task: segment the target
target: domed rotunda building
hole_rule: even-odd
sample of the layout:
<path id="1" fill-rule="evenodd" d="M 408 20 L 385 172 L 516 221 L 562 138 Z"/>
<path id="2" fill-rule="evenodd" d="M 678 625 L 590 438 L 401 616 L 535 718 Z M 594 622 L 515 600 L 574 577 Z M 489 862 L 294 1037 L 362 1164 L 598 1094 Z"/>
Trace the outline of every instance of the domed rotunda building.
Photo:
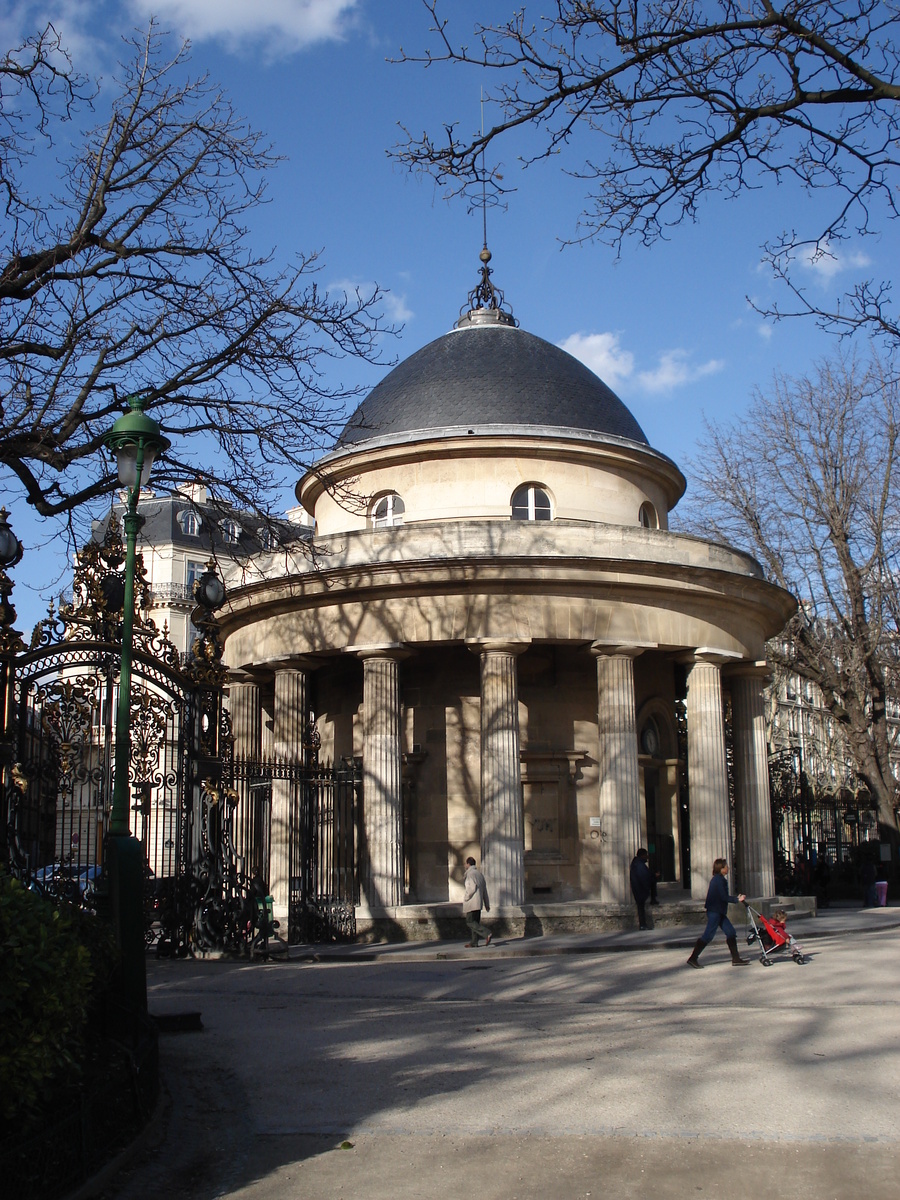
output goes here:
<path id="1" fill-rule="evenodd" d="M 233 589 L 223 618 L 236 749 L 251 756 L 266 748 L 294 760 L 312 712 L 325 760 L 361 760 L 362 791 L 357 833 L 361 928 L 391 921 L 416 937 L 416 927 L 461 899 L 466 857 L 475 856 L 489 881 L 493 916 L 570 912 L 574 918 L 630 906 L 629 864 L 638 846 L 648 846 L 656 872 L 702 898 L 715 857 L 733 860 L 735 886 L 755 897 L 774 893 L 763 694 L 766 640 L 779 632 L 794 609 L 793 597 L 766 582 L 758 563 L 737 549 L 669 531 L 667 518 L 686 488 L 680 469 L 652 446 L 630 411 L 595 374 L 563 350 L 518 327 L 493 286 L 484 253 L 482 277 L 456 327 L 393 368 L 352 415 L 335 446 L 297 484 L 297 498 L 315 525 L 306 557 L 262 556 L 257 580 Z M 280 911 L 288 906 L 287 817 L 273 798 L 270 886 Z M 730 699 L 731 753 L 726 752 L 726 703 Z"/>

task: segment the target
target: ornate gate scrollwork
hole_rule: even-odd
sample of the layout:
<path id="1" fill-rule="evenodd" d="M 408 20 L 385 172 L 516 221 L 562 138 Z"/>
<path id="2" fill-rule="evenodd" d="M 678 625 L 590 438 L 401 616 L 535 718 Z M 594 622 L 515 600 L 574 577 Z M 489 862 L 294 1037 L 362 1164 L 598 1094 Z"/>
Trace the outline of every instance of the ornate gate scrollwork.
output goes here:
<path id="1" fill-rule="evenodd" d="M 185 660 L 149 616 L 150 592 L 140 554 L 136 562 L 134 632 L 130 705 L 129 824 L 144 850 L 146 939 L 165 955 L 240 953 L 252 949 L 254 898 L 268 872 L 271 780 L 286 764 L 236 763 L 229 717 L 223 703 L 226 670 L 216 609 L 225 595 L 211 561 L 195 586 L 196 606 L 190 616 L 197 635 Z M 12 585 L 0 561 L 0 698 L 5 698 L 0 747 L 7 834 L 4 856 L 11 870 L 33 887 L 87 906 L 104 884 L 105 841 L 112 798 L 124 595 L 122 535 L 118 519 L 111 513 L 101 541 L 91 541 L 77 556 L 72 598 L 39 623 L 27 648 L 14 627 L 15 611 L 9 601 Z M 317 765 L 317 736 L 312 726 L 302 764 L 289 768 L 295 811 L 292 853 L 291 935 L 328 940 L 352 934 L 356 884 L 353 779 Z M 242 815 L 247 798 L 254 817 L 247 823 Z"/>

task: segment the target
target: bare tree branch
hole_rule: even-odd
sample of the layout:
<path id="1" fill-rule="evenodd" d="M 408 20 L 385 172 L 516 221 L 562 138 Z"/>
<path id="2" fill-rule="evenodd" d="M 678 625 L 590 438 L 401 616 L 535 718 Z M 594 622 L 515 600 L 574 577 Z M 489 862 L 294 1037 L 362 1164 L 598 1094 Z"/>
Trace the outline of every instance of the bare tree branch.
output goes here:
<path id="1" fill-rule="evenodd" d="M 886 718 L 886 699 L 897 697 L 900 586 L 896 560 L 900 549 L 900 513 L 897 502 L 900 383 L 889 361 L 874 358 L 865 364 L 847 356 L 821 363 L 813 375 L 797 379 L 777 377 L 767 394 L 758 393 L 750 411 L 738 424 L 709 426 L 691 470 L 694 480 L 690 510 L 694 524 L 717 537 L 748 546 L 763 565 L 770 580 L 796 593 L 801 606 L 782 637 L 770 643 L 771 660 L 780 668 L 816 683 L 859 775 L 877 801 L 881 821 L 893 826 L 897 789 L 891 766 Z"/>
<path id="2" fill-rule="evenodd" d="M 599 240 L 619 248 L 629 235 L 649 245 L 685 219 L 696 220 L 702 201 L 713 193 L 729 197 L 791 178 L 809 191 L 826 194 L 833 207 L 817 227 L 775 238 L 764 250 L 779 274 L 787 280 L 798 253 L 825 254 L 842 238 L 870 234 L 898 215 L 900 60 L 897 38 L 900 4 L 887 0 L 560 0 L 531 21 L 524 6 L 504 22 L 476 27 L 476 48 L 454 42 L 441 0 L 423 0 L 437 45 L 433 51 L 400 59 L 433 68 L 446 63 L 469 65 L 498 78 L 488 96 L 503 118 L 487 131 L 466 137 L 450 125 L 439 135 L 411 135 L 393 153 L 412 170 L 428 172 L 452 194 L 477 195 L 485 182 L 499 193 L 507 186 L 485 165 L 485 151 L 524 132 L 531 136 L 521 160 L 527 165 L 552 157 L 586 184 L 586 200 L 573 240 Z M 888 287 L 862 283 L 844 310 L 821 314 L 796 286 L 797 311 L 820 315 L 825 325 L 845 333 L 864 324 L 894 339 L 897 321 L 888 314 Z M 788 315 L 774 307 L 768 316 Z"/>
<path id="3" fill-rule="evenodd" d="M 295 479 L 343 424 L 346 401 L 356 393 L 326 383 L 327 362 L 347 356 L 378 362 L 383 323 L 378 289 L 353 295 L 321 293 L 313 278 L 320 267 L 318 252 L 299 254 L 282 266 L 250 249 L 247 221 L 264 200 L 265 176 L 278 162 L 270 146 L 235 114 L 226 98 L 205 78 L 188 77 L 186 45 L 167 56 L 167 41 L 152 24 L 145 38 L 127 43 L 129 54 L 109 95 L 100 93 L 109 115 L 88 133 L 60 179 L 60 194 L 34 207 L 21 198 L 0 228 L 0 458 L 39 513 L 56 517 L 108 490 L 114 484 L 101 442 L 129 393 L 143 392 L 174 445 L 155 470 L 157 482 L 170 485 L 202 479 L 242 509 L 263 513 L 273 489 Z M 40 130 L 51 143 L 58 130 L 55 120 L 81 115 L 71 75 L 48 74 L 53 57 L 37 42 L 30 74 Z M 54 113 L 49 102 L 55 86 L 66 86 L 64 111 Z M 25 197 L 20 178 L 6 195 Z"/>

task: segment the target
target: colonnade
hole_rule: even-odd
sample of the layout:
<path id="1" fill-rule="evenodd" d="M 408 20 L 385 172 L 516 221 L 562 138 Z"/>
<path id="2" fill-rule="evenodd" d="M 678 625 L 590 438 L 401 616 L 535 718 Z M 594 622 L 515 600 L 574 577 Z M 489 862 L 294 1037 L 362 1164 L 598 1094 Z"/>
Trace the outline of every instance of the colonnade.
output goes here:
<path id="1" fill-rule="evenodd" d="M 753 895 L 772 895 L 774 883 L 763 692 L 765 664 L 729 664 L 725 657 L 699 649 L 687 656 L 687 748 L 690 801 L 691 895 L 703 899 L 714 858 L 733 859 L 725 738 L 722 673 L 727 664 L 732 701 L 736 836 L 733 886 Z M 481 864 L 490 886 L 494 908 L 522 906 L 525 901 L 524 822 L 518 706 L 518 656 L 528 648 L 528 641 L 481 640 L 468 646 L 480 659 L 481 697 Z M 362 896 L 371 911 L 403 904 L 402 745 L 400 691 L 401 664 L 411 651 L 400 645 L 356 648 L 363 667 L 363 815 L 360 854 Z M 641 839 L 641 794 L 633 662 L 648 646 L 595 643 L 590 647 L 597 664 L 599 819 L 601 843 L 601 901 L 630 904 L 629 864 Z M 276 756 L 286 761 L 300 761 L 308 703 L 309 663 L 276 664 L 273 746 Z M 278 919 L 286 919 L 289 898 L 289 790 L 277 780 L 273 784 L 270 884 Z M 258 758 L 261 742 L 259 686 L 250 680 L 232 681 L 229 700 L 236 753 Z"/>

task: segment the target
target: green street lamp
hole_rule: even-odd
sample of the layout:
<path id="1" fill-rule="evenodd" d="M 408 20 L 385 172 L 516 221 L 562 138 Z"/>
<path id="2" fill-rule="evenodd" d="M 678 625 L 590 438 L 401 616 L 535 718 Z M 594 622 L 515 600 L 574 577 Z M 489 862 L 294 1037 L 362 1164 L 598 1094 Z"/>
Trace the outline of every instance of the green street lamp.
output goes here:
<path id="1" fill-rule="evenodd" d="M 130 832 L 128 786 L 131 744 L 130 727 L 130 703 L 133 644 L 135 572 L 137 535 L 145 520 L 137 511 L 141 488 L 149 479 L 153 463 L 158 455 L 168 449 L 171 443 L 161 432 L 159 424 L 145 413 L 146 398 L 136 395 L 126 398 L 131 410 L 118 419 L 104 439 L 105 446 L 116 455 L 119 481 L 128 491 L 124 521 L 126 540 L 125 587 L 122 630 L 121 661 L 116 729 L 114 788 L 109 830 L 112 836 L 128 836 Z"/>
<path id="2" fill-rule="evenodd" d="M 133 1011 L 146 1011 L 146 975 L 144 953 L 142 893 L 144 868 L 143 848 L 129 833 L 129 776 L 131 749 L 131 685 L 133 645 L 136 547 L 138 533 L 145 520 L 137 511 L 141 488 L 148 480 L 155 458 L 172 444 L 161 432 L 159 424 L 145 413 L 146 397 L 132 396 L 127 399 L 130 411 L 118 419 L 104 439 L 104 443 L 117 457 L 119 481 L 128 490 L 124 526 L 126 537 L 125 581 L 121 647 L 121 660 L 116 725 L 113 797 L 107 845 L 107 860 L 112 916 L 121 959 L 120 993 L 124 1004 Z"/>

